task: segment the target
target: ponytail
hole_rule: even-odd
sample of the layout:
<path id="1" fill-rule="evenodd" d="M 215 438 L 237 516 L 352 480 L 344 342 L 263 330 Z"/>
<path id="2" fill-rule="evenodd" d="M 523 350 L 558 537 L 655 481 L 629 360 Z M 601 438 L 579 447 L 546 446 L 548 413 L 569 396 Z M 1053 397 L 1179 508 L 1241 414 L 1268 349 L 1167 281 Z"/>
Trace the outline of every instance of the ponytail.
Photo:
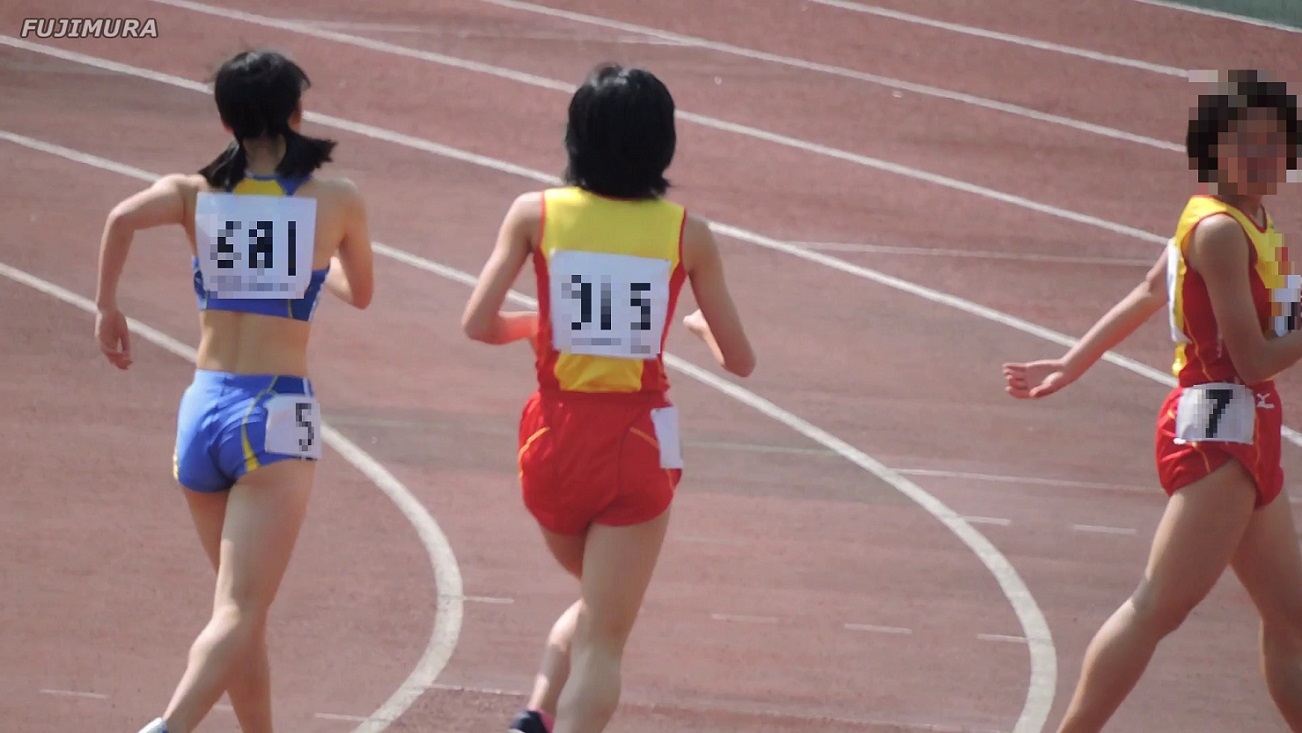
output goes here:
<path id="1" fill-rule="evenodd" d="M 331 154 L 337 143 L 336 141 L 304 136 L 290 128 L 287 122 L 281 125 L 279 131 L 285 142 L 285 152 L 277 169 L 280 174 L 292 178 L 303 178 L 310 175 L 327 162 L 332 161 Z"/>
<path id="2" fill-rule="evenodd" d="M 218 190 L 229 191 L 244 178 L 247 163 L 246 154 L 240 140 L 235 138 L 221 154 L 210 163 L 199 171 L 211 187 Z"/>

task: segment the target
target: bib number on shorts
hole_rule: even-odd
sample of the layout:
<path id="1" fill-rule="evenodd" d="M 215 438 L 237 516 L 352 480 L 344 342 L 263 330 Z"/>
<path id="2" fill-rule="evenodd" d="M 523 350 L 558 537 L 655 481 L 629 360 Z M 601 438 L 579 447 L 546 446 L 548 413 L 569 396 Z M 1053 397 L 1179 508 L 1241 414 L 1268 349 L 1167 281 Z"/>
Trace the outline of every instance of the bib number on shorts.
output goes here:
<path id="1" fill-rule="evenodd" d="M 681 438 L 679 426 L 678 411 L 676 406 L 651 409 L 650 417 L 654 427 L 656 440 L 659 445 L 660 455 L 660 467 L 664 469 L 682 469 L 684 465 L 681 449 Z"/>
<path id="2" fill-rule="evenodd" d="M 218 193 L 199 193 L 196 205 L 196 240 L 200 271 L 208 294 L 220 298 L 277 299 L 295 299 L 303 296 L 310 282 L 315 243 L 316 203 L 314 199 L 304 198 Z"/>
<path id="3" fill-rule="evenodd" d="M 269 453 L 319 460 L 321 456 L 320 412 L 319 403 L 310 395 L 273 395 L 265 404 L 267 415 L 264 450 Z"/>
<path id="4" fill-rule="evenodd" d="M 1223 442 L 1253 444 L 1255 435 L 1256 404 L 1252 391 L 1244 385 L 1228 383 L 1213 383 L 1184 388 L 1176 407 L 1176 441 L 1181 442 Z"/>
<path id="5" fill-rule="evenodd" d="M 558 250 L 551 254 L 549 268 L 551 321 L 554 348 L 563 353 L 634 359 L 649 359 L 659 355 L 668 312 L 670 261 L 625 255 L 564 250 Z"/>

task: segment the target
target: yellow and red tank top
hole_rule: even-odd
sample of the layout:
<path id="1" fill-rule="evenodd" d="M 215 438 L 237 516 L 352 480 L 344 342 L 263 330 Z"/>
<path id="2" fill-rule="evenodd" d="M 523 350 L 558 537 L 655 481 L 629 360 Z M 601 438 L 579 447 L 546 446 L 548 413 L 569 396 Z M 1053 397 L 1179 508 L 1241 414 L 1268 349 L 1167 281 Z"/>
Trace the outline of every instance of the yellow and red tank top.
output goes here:
<path id="1" fill-rule="evenodd" d="M 663 395 L 669 387 L 663 360 L 663 345 L 686 274 L 682 261 L 682 243 L 686 209 L 665 199 L 625 200 L 607 198 L 573 187 L 544 190 L 539 240 L 533 256 L 539 305 L 539 344 L 536 366 L 539 389 L 545 393 L 613 393 Z"/>
<path id="2" fill-rule="evenodd" d="M 1242 383 L 1221 337 L 1204 279 L 1187 265 L 1186 254 L 1193 232 L 1199 223 L 1213 215 L 1224 214 L 1235 218 L 1245 234 L 1244 246 L 1249 248 L 1249 271 L 1250 287 L 1260 325 L 1267 338 L 1282 336 L 1298 327 L 1297 306 L 1301 278 L 1290 262 L 1281 236 L 1276 230 L 1268 213 L 1264 229 L 1240 209 L 1211 196 L 1199 194 L 1192 197 L 1179 218 L 1175 235 L 1168 243 L 1168 308 L 1171 332 L 1176 345 L 1172 371 L 1181 386 L 1218 382 Z"/>

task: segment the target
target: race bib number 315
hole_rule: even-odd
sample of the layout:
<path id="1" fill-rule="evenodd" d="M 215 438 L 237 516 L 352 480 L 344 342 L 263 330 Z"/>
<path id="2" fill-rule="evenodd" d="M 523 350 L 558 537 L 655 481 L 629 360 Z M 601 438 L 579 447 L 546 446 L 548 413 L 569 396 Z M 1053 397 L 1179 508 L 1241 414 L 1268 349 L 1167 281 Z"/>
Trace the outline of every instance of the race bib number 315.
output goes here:
<path id="1" fill-rule="evenodd" d="M 310 282 L 315 242 L 316 200 L 308 198 L 202 193 L 196 199 L 196 239 L 200 269 L 208 294 L 221 298 L 278 299 L 302 297 Z"/>
<path id="2" fill-rule="evenodd" d="M 658 357 L 668 311 L 670 264 L 668 260 L 614 254 L 559 250 L 551 254 L 549 266 L 551 321 L 554 348 L 563 353 L 606 356 L 616 358 L 644 359 Z"/>

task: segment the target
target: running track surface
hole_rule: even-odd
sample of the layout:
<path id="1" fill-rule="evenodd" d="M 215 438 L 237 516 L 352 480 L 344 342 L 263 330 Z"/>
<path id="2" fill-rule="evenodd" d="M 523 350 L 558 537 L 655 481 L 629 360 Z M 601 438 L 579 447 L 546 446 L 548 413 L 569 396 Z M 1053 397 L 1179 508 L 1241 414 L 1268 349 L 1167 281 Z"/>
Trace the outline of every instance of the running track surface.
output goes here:
<path id="1" fill-rule="evenodd" d="M 1070 695 L 1088 637 L 1136 583 L 1163 501 L 1151 463 L 1152 420 L 1167 387 L 1107 363 L 1052 401 L 1018 404 L 1001 392 L 1001 361 L 1058 355 L 1061 347 L 1006 326 L 816 263 L 722 236 L 730 279 L 761 360 L 747 388 L 892 468 L 966 518 L 1012 565 L 1031 595 L 1017 600 L 1027 618 L 1043 613 L 1053 637 L 1030 640 L 994 575 L 945 525 L 880 478 L 779 422 L 680 373 L 673 394 L 683 408 L 689 466 L 659 574 L 628 652 L 625 702 L 612 731 L 1012 731 L 1024 709 L 1053 725 Z M 346 36 L 324 38 L 148 0 L 122 0 L 120 16 L 157 19 L 160 38 L 28 41 L 201 82 L 220 59 L 244 44 L 290 50 L 315 79 L 308 109 L 549 173 L 559 172 L 566 93 L 485 71 L 509 69 L 572 85 L 600 59 L 648 64 L 666 79 L 684 111 L 948 177 L 1165 236 L 1190 188 L 1183 156 L 1165 149 L 824 73 L 479 0 L 223 4 Z M 9 730 L 132 730 L 161 710 L 207 611 L 212 578 L 169 477 L 175 405 L 191 374 L 187 363 L 136 335 L 136 365 L 125 375 L 102 363 L 87 312 L 0 277 L 4 423 L 11 479 L 3 484 L 0 715 Z M 513 427 L 532 380 L 525 348 L 489 349 L 464 340 L 457 325 L 467 286 L 387 257 L 378 257 L 376 302 L 361 314 L 328 301 L 318 319 L 314 374 L 330 422 L 409 488 L 450 540 L 464 587 L 454 651 L 434 683 L 401 716 L 369 730 L 500 731 L 530 684 L 546 631 L 576 590 L 551 562 L 517 498 Z M 786 242 L 839 243 L 823 253 L 1076 336 L 1141 277 L 1158 244 L 812 150 L 684 121 L 673 176 L 677 197 L 700 215 Z M 970 94 L 1177 144 L 1196 88 L 1179 77 L 798 0 L 551 1 L 569 11 Z M 439 600 L 432 567 L 411 523 L 363 474 L 334 452 L 328 453 L 305 532 L 272 620 L 278 724 L 291 731 L 352 732 L 405 681 L 430 639 Z M 197 169 L 226 145 L 210 100 L 194 91 L 13 46 L 23 18 L 50 13 L 40 2 L 17 0 L 0 10 L 0 130 L 153 173 Z M 342 142 L 332 172 L 353 178 L 369 196 L 375 240 L 461 271 L 477 273 L 509 201 L 538 182 L 366 135 L 307 125 Z M 1298 35 L 1120 0 L 1089 3 L 972 0 L 928 6 L 929 17 L 1182 69 L 1261 64 L 1299 83 Z M 1153 731 L 1281 729 L 1256 670 L 1254 611 L 1230 575 L 1162 648 L 1114 728 Z M 143 181 L 8 140 L 1 142 L 3 263 L 90 298 L 102 216 Z M 186 253 L 174 232 L 139 237 L 121 291 L 126 313 L 189 345 L 196 337 Z M 1159 317 L 1119 351 L 1161 372 L 1171 349 Z M 1031 644 L 1057 667 L 1029 706 Z M 675 331 L 670 351 L 717 374 L 703 347 Z M 1296 188 L 1287 188 L 1273 208 L 1282 229 L 1299 232 Z M 60 16 L 95 17 L 96 3 L 66 0 Z M 202 730 L 235 730 L 230 709 L 217 709 Z M 1302 397 L 1302 382 L 1290 374 L 1281 383 L 1286 403 Z M 1286 470 L 1297 476 L 1302 451 L 1286 446 Z M 442 60 L 394 52 L 395 47 L 437 52 Z M 924 13 L 903 0 L 877 6 Z"/>

